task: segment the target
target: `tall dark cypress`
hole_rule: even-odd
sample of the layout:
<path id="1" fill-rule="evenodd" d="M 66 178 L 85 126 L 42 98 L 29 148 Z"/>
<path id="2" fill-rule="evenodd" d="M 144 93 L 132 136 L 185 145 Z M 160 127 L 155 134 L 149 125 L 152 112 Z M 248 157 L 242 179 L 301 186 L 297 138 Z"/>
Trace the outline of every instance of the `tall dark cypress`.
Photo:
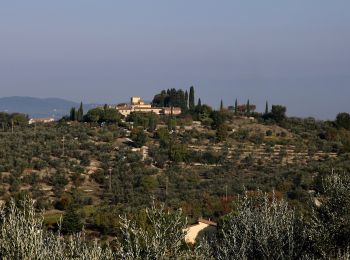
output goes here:
<path id="1" fill-rule="evenodd" d="M 269 112 L 269 108 L 268 101 L 266 101 L 265 112 L 265 114 L 268 114 Z"/>
<path id="2" fill-rule="evenodd" d="M 251 114 L 250 113 L 250 103 L 249 98 L 247 102 L 246 109 L 247 115 Z"/>
<path id="3" fill-rule="evenodd" d="M 185 101 L 186 109 L 188 109 L 188 101 L 189 97 L 187 89 L 185 92 Z"/>
<path id="4" fill-rule="evenodd" d="M 185 92 L 181 89 L 180 88 L 177 92 L 178 98 L 179 99 L 178 102 L 177 106 L 180 106 L 182 110 L 186 110 L 187 108 L 186 103 Z"/>
<path id="5" fill-rule="evenodd" d="M 71 121 L 75 121 L 77 119 L 77 115 L 75 107 L 72 107 L 70 111 L 70 117 L 69 117 Z"/>
<path id="6" fill-rule="evenodd" d="M 220 105 L 220 111 L 222 111 L 224 109 L 223 100 L 221 100 Z"/>
<path id="7" fill-rule="evenodd" d="M 80 122 L 84 121 L 83 120 L 83 114 L 84 116 L 83 108 L 83 104 L 81 101 L 80 106 L 77 113 L 77 120 Z"/>
<path id="8" fill-rule="evenodd" d="M 201 108 L 202 105 L 201 100 L 199 97 L 197 107 L 200 108 Z"/>
<path id="9" fill-rule="evenodd" d="M 238 110 L 238 101 L 236 98 L 235 103 L 235 108 L 234 106 L 235 113 L 237 116 Z"/>
<path id="10" fill-rule="evenodd" d="M 190 87 L 189 98 L 189 109 L 193 111 L 195 107 L 195 100 L 194 87 L 192 86 Z"/>

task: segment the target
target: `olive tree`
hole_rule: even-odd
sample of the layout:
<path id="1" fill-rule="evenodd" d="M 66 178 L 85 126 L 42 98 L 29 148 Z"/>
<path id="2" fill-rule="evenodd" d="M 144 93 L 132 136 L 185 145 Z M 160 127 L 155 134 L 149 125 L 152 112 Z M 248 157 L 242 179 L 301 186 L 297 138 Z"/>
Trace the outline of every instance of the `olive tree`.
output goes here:
<path id="1" fill-rule="evenodd" d="M 64 238 L 59 234 L 45 231 L 43 224 L 43 215 L 36 213 L 33 200 L 29 199 L 24 199 L 18 207 L 13 200 L 6 209 L 0 209 L 0 259 L 9 260 L 15 259 L 30 260 L 37 260 L 58 259 L 62 260 L 71 259 L 82 259 L 101 260 L 114 259 L 114 256 L 110 249 L 103 249 L 95 242 L 87 242 L 83 234 L 80 233 Z"/>
<path id="2" fill-rule="evenodd" d="M 124 217 L 121 217 L 121 223 L 122 239 L 119 239 L 119 245 L 118 256 L 122 259 L 171 259 L 186 258 L 189 250 L 183 250 L 185 235 L 186 220 L 183 215 L 181 210 L 175 211 L 173 213 L 165 209 L 164 205 L 156 207 L 154 203 L 149 209 L 146 209 L 146 213 L 150 228 L 147 229 Z"/>
<path id="3" fill-rule="evenodd" d="M 344 173 L 343 174 L 332 172 L 333 173 L 323 178 L 319 201 L 320 200 L 322 205 L 314 207 L 312 223 L 309 229 L 309 236 L 312 240 L 313 250 L 316 255 L 320 257 L 336 257 L 340 252 L 344 252 L 345 255 L 350 246 L 350 177 Z"/>
<path id="4" fill-rule="evenodd" d="M 240 201 L 236 211 L 234 211 L 224 218 L 221 224 L 217 239 L 213 243 L 213 253 L 216 259 L 295 259 L 299 257 L 301 253 L 303 232 L 300 232 L 297 227 L 297 218 L 294 210 L 289 208 L 287 203 L 283 200 L 278 200 L 273 193 L 270 199 L 267 194 L 262 194 L 260 191 L 257 198 L 250 198 L 247 193 Z"/>

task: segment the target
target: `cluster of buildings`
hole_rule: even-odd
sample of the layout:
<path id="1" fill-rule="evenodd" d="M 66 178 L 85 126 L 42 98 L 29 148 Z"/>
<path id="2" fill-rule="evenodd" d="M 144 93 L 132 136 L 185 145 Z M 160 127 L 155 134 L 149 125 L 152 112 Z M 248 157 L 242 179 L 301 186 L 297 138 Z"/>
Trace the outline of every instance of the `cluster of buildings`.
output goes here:
<path id="1" fill-rule="evenodd" d="M 118 105 L 114 107 L 124 116 L 126 117 L 132 113 L 133 112 L 142 112 L 146 113 L 148 112 L 152 112 L 158 115 L 179 115 L 183 112 L 182 111 L 180 107 L 154 107 L 150 104 L 149 103 L 145 103 L 141 98 L 141 97 L 136 96 L 132 96 L 129 104 L 125 103 L 118 104 Z M 29 120 L 29 124 L 42 123 L 48 123 L 53 122 L 56 120 L 53 118 L 32 118 Z"/>
<path id="2" fill-rule="evenodd" d="M 131 99 L 130 104 L 125 103 L 119 104 L 115 108 L 125 117 L 129 115 L 133 112 L 143 112 L 147 113 L 148 112 L 152 112 L 158 115 L 172 115 L 170 114 L 176 115 L 180 115 L 182 111 L 180 107 L 154 107 L 150 104 L 144 102 L 141 98 L 142 97 L 133 96 L 135 97 L 131 97 Z"/>

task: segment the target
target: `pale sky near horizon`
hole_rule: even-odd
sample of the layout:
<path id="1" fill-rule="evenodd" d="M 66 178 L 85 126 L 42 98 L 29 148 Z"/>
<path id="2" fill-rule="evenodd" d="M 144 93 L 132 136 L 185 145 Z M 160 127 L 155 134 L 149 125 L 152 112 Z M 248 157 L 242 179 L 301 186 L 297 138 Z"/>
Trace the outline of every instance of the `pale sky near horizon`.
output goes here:
<path id="1" fill-rule="evenodd" d="M 218 107 L 222 98 L 225 105 L 231 105 L 237 97 L 242 104 L 249 98 L 251 103 L 255 103 L 260 111 L 264 110 L 266 99 L 271 104 L 283 104 L 287 106 L 289 115 L 310 116 L 325 119 L 333 119 L 338 112 L 350 112 L 350 0 L 253 0 L 249 1 L 225 0 L 176 0 L 172 1 L 156 0 L 140 1 L 98 0 L 30 0 L 12 0 L 0 2 L 0 97 L 11 96 L 56 97 L 87 103 L 116 103 L 129 100 L 131 95 L 141 95 L 148 101 L 163 88 L 188 88 L 193 84 L 203 102 Z"/>

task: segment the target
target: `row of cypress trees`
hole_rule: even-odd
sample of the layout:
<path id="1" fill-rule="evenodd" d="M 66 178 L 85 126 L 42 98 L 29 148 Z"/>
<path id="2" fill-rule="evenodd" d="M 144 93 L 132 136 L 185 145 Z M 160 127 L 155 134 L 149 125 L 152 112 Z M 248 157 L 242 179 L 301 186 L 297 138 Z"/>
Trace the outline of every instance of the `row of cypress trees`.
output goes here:
<path id="1" fill-rule="evenodd" d="M 193 86 L 191 86 L 189 90 L 190 91 L 184 91 L 181 89 L 175 90 L 177 89 L 171 88 L 173 89 L 162 90 L 159 94 L 155 95 L 153 99 L 152 104 L 157 107 L 169 107 L 173 106 L 175 107 L 179 107 L 184 111 L 191 110 L 189 111 L 194 111 L 195 109 L 195 91 Z"/>
<path id="2" fill-rule="evenodd" d="M 83 120 L 84 112 L 83 107 L 83 103 L 81 102 L 79 107 L 78 110 L 74 107 L 71 108 L 70 113 L 69 119 L 72 121 L 77 121 L 82 122 Z"/>

